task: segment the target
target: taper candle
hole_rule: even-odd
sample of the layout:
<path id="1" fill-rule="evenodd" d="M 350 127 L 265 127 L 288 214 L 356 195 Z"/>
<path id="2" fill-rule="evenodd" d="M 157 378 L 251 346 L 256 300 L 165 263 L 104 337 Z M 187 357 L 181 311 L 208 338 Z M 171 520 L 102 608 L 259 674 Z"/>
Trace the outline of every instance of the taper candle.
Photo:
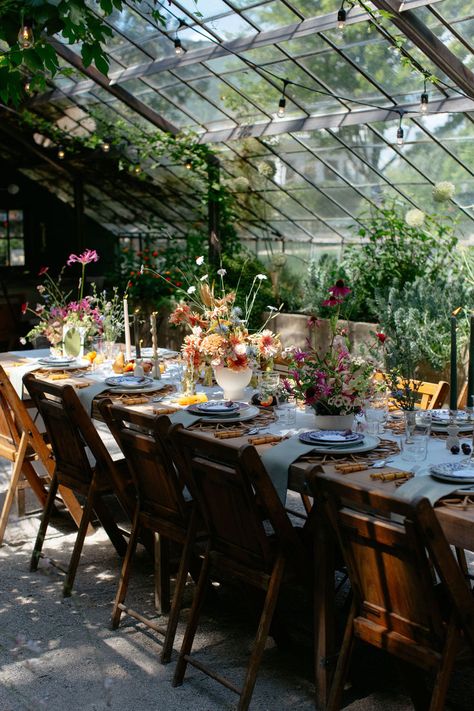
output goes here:
<path id="1" fill-rule="evenodd" d="M 158 355 L 158 350 L 157 327 L 157 312 L 152 312 L 150 316 L 150 321 L 152 341 L 153 359 L 156 359 Z"/>
<path id="2" fill-rule="evenodd" d="M 139 321 L 138 317 L 139 309 L 135 309 L 133 320 L 134 324 L 134 332 L 135 354 L 135 358 L 137 359 L 141 357 L 141 353 L 139 335 Z"/>
<path id="3" fill-rule="evenodd" d="M 467 408 L 474 408 L 474 314 L 471 314 L 470 319 L 470 331 L 469 354 L 468 378 L 467 397 Z"/>
<path id="4" fill-rule="evenodd" d="M 131 339 L 129 317 L 128 300 L 125 296 L 123 300 L 124 316 L 124 320 L 125 342 L 125 357 L 128 362 L 131 358 Z"/>
<path id="5" fill-rule="evenodd" d="M 457 383 L 457 317 L 461 310 L 460 306 L 452 312 L 451 319 L 451 348 L 450 371 L 450 394 L 449 407 L 451 411 L 457 411 L 457 405 L 458 390 Z"/>

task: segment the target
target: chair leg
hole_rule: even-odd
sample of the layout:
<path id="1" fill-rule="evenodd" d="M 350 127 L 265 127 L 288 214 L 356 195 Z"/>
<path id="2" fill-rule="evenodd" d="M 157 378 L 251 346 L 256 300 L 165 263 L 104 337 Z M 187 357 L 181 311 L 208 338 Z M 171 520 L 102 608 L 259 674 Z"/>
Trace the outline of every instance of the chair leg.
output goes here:
<path id="1" fill-rule="evenodd" d="M 188 529 L 185 543 L 183 549 L 179 566 L 171 609 L 161 655 L 160 660 L 162 664 L 169 663 L 177 627 L 179 615 L 181 608 L 183 594 L 190 566 L 192 552 L 192 546 L 196 533 L 196 523 L 197 517 L 194 510 Z"/>
<path id="2" fill-rule="evenodd" d="M 283 556 L 279 556 L 274 566 L 269 583 L 264 605 L 260 620 L 249 663 L 238 706 L 238 711 L 247 711 L 250 703 L 254 688 L 259 667 L 278 598 L 280 586 L 284 571 L 285 565 L 285 560 Z"/>
<path id="3" fill-rule="evenodd" d="M 175 671 L 172 684 L 175 687 L 182 684 L 186 670 L 187 664 L 185 657 L 190 654 L 200 615 L 201 610 L 205 597 L 209 576 L 209 571 L 210 563 L 208 550 L 206 552 L 202 565 L 198 583 L 196 588 L 189 618 Z"/>
<path id="4" fill-rule="evenodd" d="M 128 587 L 131 569 L 131 564 L 136 550 L 140 528 L 138 520 L 138 511 L 135 516 L 125 557 L 122 566 L 119 583 L 114 603 L 111 619 L 111 623 L 112 629 L 116 629 L 119 625 L 122 612 L 120 605 L 124 603 Z"/>
<path id="5" fill-rule="evenodd" d="M 28 442 L 26 433 L 23 433 L 22 435 L 17 453 L 17 459 L 13 464 L 11 478 L 1 515 L 0 516 L 0 545 L 2 544 L 5 530 L 19 480 L 22 469 L 23 462 Z"/>
<path id="6" fill-rule="evenodd" d="M 44 483 L 38 475 L 32 465 L 30 461 L 25 461 L 23 465 L 23 472 L 27 480 L 29 485 L 36 496 L 42 508 L 46 505 L 47 497 L 47 492 Z"/>
<path id="7" fill-rule="evenodd" d="M 445 707 L 445 700 L 456 656 L 459 644 L 460 638 L 459 632 L 452 619 L 448 627 L 446 640 L 433 691 L 429 708 L 429 711 L 443 711 Z"/>
<path id="8" fill-rule="evenodd" d="M 327 707 L 327 711 L 338 711 L 341 705 L 343 689 L 346 679 L 354 645 L 354 641 L 353 622 L 355 614 L 355 606 L 353 602 L 351 608 L 344 632 L 343 640 L 339 654 L 335 672 L 330 690 Z"/>
<path id="9" fill-rule="evenodd" d="M 312 508 L 313 504 L 312 498 L 306 494 L 301 494 L 301 499 L 307 515 L 310 513 Z"/>
<path id="10" fill-rule="evenodd" d="M 26 499 L 25 488 L 20 485 L 17 489 L 16 493 L 17 505 L 17 513 L 19 518 L 26 516 Z"/>
<path id="11" fill-rule="evenodd" d="M 35 544 L 30 563 L 30 571 L 36 571 L 44 542 L 51 515 L 53 511 L 58 485 L 58 480 L 56 474 L 54 474 L 51 482 L 47 500 L 41 519 L 40 525 L 36 539 Z"/>
<path id="12" fill-rule="evenodd" d="M 155 608 L 161 614 L 167 614 L 170 609 L 170 549 L 169 540 L 155 532 L 154 558 L 155 582 Z"/>
<path id="13" fill-rule="evenodd" d="M 63 587 L 63 596 L 68 598 L 71 594 L 73 585 L 83 546 L 89 523 L 91 521 L 96 495 L 96 486 L 94 480 L 91 484 L 85 506 L 84 506 L 81 520 L 65 580 Z"/>

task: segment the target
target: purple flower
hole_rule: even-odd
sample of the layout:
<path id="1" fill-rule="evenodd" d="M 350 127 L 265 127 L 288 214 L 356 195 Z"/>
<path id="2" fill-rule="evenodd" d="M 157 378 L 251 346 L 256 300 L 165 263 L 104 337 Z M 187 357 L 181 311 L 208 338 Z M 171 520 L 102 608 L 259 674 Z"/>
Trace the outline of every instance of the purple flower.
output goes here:
<path id="1" fill-rule="evenodd" d="M 75 262 L 80 263 L 84 265 L 88 264 L 92 262 L 96 262 L 100 259 L 95 249 L 94 250 L 86 249 L 81 255 L 77 255 L 73 254 L 70 255 L 67 261 L 67 265 L 70 266 Z"/>
<path id="2" fill-rule="evenodd" d="M 338 279 L 335 284 L 328 289 L 329 292 L 334 298 L 339 299 L 344 298 L 347 294 L 351 293 L 351 289 L 345 286 L 343 279 Z"/>

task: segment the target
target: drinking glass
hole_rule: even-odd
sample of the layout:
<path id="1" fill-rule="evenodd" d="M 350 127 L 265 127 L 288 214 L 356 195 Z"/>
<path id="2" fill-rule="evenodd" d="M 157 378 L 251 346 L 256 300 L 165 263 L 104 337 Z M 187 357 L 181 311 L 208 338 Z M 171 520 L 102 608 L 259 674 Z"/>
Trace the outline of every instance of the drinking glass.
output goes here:
<path id="1" fill-rule="evenodd" d="M 288 398 L 279 402 L 275 412 L 278 418 L 279 424 L 290 427 L 296 425 L 297 406 L 296 399 L 290 395 Z"/>
<path id="2" fill-rule="evenodd" d="M 258 393 L 261 404 L 273 404 L 273 398 L 277 399 L 277 395 L 280 382 L 280 378 L 279 373 L 270 371 L 264 371 L 258 375 Z"/>
<path id="3" fill-rule="evenodd" d="M 384 391 L 379 391 L 365 404 L 364 411 L 367 424 L 367 434 L 377 435 L 383 433 L 385 424 L 388 418 L 388 394 Z"/>

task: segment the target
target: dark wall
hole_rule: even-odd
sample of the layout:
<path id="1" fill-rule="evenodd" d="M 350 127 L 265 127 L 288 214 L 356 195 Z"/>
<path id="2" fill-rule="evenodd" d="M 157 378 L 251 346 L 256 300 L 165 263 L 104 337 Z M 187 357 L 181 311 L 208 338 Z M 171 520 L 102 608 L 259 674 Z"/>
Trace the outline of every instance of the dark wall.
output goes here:
<path id="1" fill-rule="evenodd" d="M 21 208 L 24 212 L 25 251 L 25 270 L 36 276 L 41 266 L 49 266 L 53 273 L 58 272 L 64 264 L 71 253 L 79 253 L 86 248 L 96 249 L 100 257 L 99 262 L 88 266 L 87 276 L 102 275 L 108 271 L 112 264 L 116 242 L 114 236 L 88 217 L 84 217 L 83 240 L 80 245 L 76 223 L 76 217 L 74 209 L 57 198 L 46 189 L 19 173 L 12 171 L 11 166 L 0 161 L 0 208 Z M 13 183 L 20 187 L 19 193 L 13 196 L 8 193 L 7 186 Z M 23 269 L 7 268 L 7 279 L 14 278 L 14 271 L 19 277 Z M 59 179 L 52 172 L 51 180 Z"/>

